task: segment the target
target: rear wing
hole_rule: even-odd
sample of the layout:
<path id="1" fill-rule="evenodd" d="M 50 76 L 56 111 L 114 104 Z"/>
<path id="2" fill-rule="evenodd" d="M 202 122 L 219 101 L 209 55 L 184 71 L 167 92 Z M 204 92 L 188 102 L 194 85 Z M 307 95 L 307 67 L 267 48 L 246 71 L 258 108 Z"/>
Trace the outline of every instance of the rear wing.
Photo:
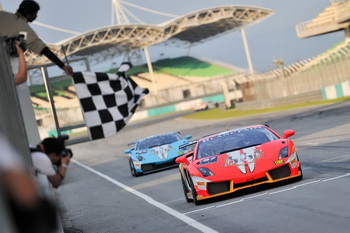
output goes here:
<path id="1" fill-rule="evenodd" d="M 135 142 L 131 142 L 126 145 L 128 146 L 135 145 L 137 143 Z"/>
<path id="2" fill-rule="evenodd" d="M 194 140 L 196 141 L 192 141 L 185 144 L 180 145 L 179 148 L 181 150 L 187 150 L 187 152 L 191 152 L 195 150 L 194 149 L 198 141 L 199 140 Z"/>

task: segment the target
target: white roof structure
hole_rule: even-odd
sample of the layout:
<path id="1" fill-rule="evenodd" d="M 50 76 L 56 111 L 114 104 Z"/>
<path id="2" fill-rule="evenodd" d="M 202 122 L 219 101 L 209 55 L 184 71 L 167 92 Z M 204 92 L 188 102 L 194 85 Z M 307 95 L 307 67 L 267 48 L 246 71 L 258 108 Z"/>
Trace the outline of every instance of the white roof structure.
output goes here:
<path id="1" fill-rule="evenodd" d="M 196 44 L 205 42 L 207 40 L 212 39 L 225 33 L 231 32 L 252 24 L 257 23 L 274 13 L 272 10 L 251 6 L 232 6 L 223 6 L 210 8 L 197 11 L 158 25 L 140 24 L 127 24 L 110 26 L 96 29 L 54 44 L 48 45 L 57 56 L 62 59 L 66 56 L 70 57 L 75 56 L 84 56 L 99 53 L 103 54 L 106 49 L 113 49 L 115 54 L 121 54 L 135 50 L 142 49 L 161 43 L 168 44 Z M 27 52 L 26 59 L 29 65 L 42 65 L 50 62 L 46 57 Z"/>

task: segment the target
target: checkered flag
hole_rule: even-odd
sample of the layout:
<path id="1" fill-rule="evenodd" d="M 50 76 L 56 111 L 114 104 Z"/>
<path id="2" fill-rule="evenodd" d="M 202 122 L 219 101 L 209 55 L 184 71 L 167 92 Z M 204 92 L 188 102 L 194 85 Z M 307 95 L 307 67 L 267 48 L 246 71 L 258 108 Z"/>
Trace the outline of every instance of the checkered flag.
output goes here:
<path id="1" fill-rule="evenodd" d="M 91 140 L 103 138 L 114 135 L 124 127 L 133 115 L 137 107 L 148 92 L 148 89 L 141 88 L 130 78 L 124 73 L 131 68 L 131 63 L 123 63 L 116 74 L 85 72 L 77 72 L 73 74 L 73 78 L 77 95 L 80 101 L 86 125 L 89 130 Z"/>

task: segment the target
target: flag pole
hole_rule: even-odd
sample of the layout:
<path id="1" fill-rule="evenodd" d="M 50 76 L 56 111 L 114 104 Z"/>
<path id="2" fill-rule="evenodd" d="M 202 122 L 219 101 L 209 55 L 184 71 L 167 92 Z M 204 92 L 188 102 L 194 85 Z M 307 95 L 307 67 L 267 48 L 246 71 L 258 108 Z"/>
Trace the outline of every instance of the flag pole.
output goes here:
<path id="1" fill-rule="evenodd" d="M 67 64 L 67 66 L 70 66 L 69 63 L 66 53 L 65 48 L 64 50 L 63 45 L 61 45 L 61 50 L 64 56 L 65 60 Z"/>

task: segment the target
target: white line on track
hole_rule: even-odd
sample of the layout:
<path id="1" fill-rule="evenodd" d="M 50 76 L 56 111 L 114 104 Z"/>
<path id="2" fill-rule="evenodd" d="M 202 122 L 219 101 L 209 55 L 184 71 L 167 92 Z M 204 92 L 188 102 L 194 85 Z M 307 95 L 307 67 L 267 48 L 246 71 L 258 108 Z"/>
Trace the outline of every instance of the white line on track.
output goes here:
<path id="1" fill-rule="evenodd" d="M 321 181 L 325 181 L 324 182 L 333 180 L 345 177 L 350 175 L 350 173 L 346 173 L 348 174 L 344 174 L 344 175 L 331 178 L 323 180 Z"/>
<path id="2" fill-rule="evenodd" d="M 182 201 L 185 199 L 183 198 L 179 198 L 181 199 L 172 200 L 172 201 L 165 202 L 162 204 L 167 204 L 175 202 Z"/>
<path id="3" fill-rule="evenodd" d="M 190 226 L 191 226 L 197 229 L 202 232 L 203 232 L 213 233 L 218 232 L 213 229 L 208 227 L 185 215 L 161 203 L 156 201 L 152 198 L 138 191 L 115 180 L 110 177 L 87 166 L 73 159 L 72 160 L 73 162 L 78 165 L 105 179 L 129 192 L 130 192 L 162 210 L 184 222 Z"/>
<path id="4" fill-rule="evenodd" d="M 316 146 L 320 144 L 321 143 L 317 143 L 309 142 L 308 143 L 304 143 L 304 146 Z"/>
<path id="5" fill-rule="evenodd" d="M 346 174 L 331 178 L 320 180 L 316 180 L 309 182 L 296 185 L 290 188 L 288 188 L 273 192 L 267 192 L 260 194 L 244 198 L 239 199 L 239 200 L 227 203 L 220 205 L 209 206 L 204 208 L 198 209 L 184 213 L 184 215 L 188 215 L 193 213 L 205 211 L 209 209 L 218 208 L 239 203 L 245 201 L 249 199 L 254 199 L 263 196 L 268 195 L 272 195 L 287 191 L 288 191 L 304 186 L 308 186 L 317 183 L 321 182 L 325 182 L 350 176 L 350 173 L 346 173 Z"/>
<path id="6" fill-rule="evenodd" d="M 338 162 L 346 160 L 349 158 L 350 154 L 348 154 L 340 156 L 331 158 L 330 159 L 322 160 L 316 163 L 331 162 Z"/>

